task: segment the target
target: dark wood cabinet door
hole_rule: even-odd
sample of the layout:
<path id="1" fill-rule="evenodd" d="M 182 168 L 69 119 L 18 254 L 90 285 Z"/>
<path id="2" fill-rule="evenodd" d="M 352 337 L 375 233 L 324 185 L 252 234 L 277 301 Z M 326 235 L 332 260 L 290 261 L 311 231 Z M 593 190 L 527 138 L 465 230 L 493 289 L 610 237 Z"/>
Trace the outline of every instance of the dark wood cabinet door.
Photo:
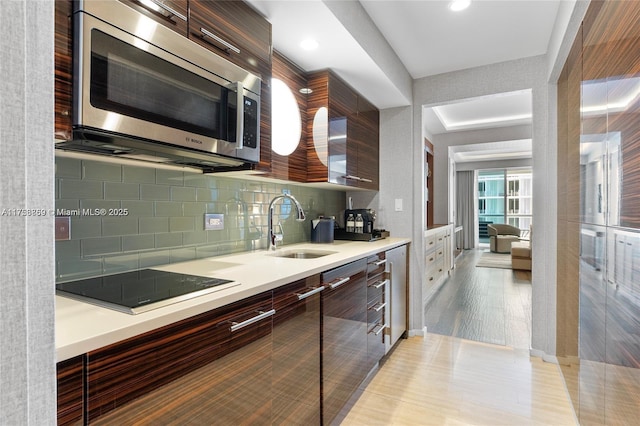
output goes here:
<path id="1" fill-rule="evenodd" d="M 83 362 L 84 356 L 81 355 L 58 363 L 57 366 L 57 424 L 61 426 L 72 425 L 82 425 L 84 420 L 83 411 L 83 391 L 84 387 Z"/>
<path id="2" fill-rule="evenodd" d="M 274 317 L 273 346 L 273 425 L 319 425 L 321 421 L 320 396 L 320 291 L 324 288 L 320 284 L 320 275 L 315 275 L 281 287 L 274 291 L 274 308 L 276 312 Z"/>
<path id="3" fill-rule="evenodd" d="M 322 382 L 323 424 L 330 424 L 340 412 L 369 372 L 367 357 L 367 301 L 366 258 L 322 274 L 322 282 L 326 288 L 322 295 Z"/>
<path id="4" fill-rule="evenodd" d="M 308 97 L 307 152 L 307 182 L 329 182 L 347 186 L 376 190 L 379 188 L 379 112 L 375 107 L 329 70 L 325 70 L 308 75 L 308 86 L 312 91 Z M 326 148 L 318 147 L 317 135 L 322 133 L 320 128 L 323 123 L 318 118 L 323 108 L 327 110 L 326 131 L 328 138 Z"/>
<path id="5" fill-rule="evenodd" d="M 356 147 L 357 157 L 357 176 L 362 179 L 358 181 L 359 187 L 374 190 L 379 190 L 379 112 L 376 107 L 361 96 L 358 97 L 358 110 L 357 131 L 353 142 Z"/>
<path id="6" fill-rule="evenodd" d="M 141 13 L 146 16 L 182 35 L 187 38 L 188 32 L 188 0 L 118 0 L 121 2 Z"/>
<path id="7" fill-rule="evenodd" d="M 294 64 L 281 54 L 274 51 L 272 65 L 273 65 L 272 74 L 273 79 L 278 79 L 290 89 L 297 103 L 300 114 L 301 126 L 301 130 L 299 142 L 297 147 L 290 155 L 280 155 L 274 149 L 271 156 L 271 177 L 293 181 L 302 182 L 307 182 L 307 140 L 306 136 L 307 126 L 307 95 L 302 93 L 301 90 L 307 87 L 307 80 L 305 72 Z M 274 140 L 271 145 L 278 142 Z"/>
<path id="8" fill-rule="evenodd" d="M 271 423 L 272 339 L 272 297 L 270 291 L 117 343 L 87 354 L 87 381 L 88 415 L 90 424 L 131 424 L 139 422 L 150 424 L 213 424 L 267 424 Z M 249 325 L 234 330 L 248 320 Z M 253 321 L 259 315 L 261 320 Z"/>
<path id="9" fill-rule="evenodd" d="M 55 77 L 55 119 L 54 138 L 60 140 L 69 140 L 72 135 L 72 47 L 72 30 L 71 17 L 73 6 L 71 0 L 55 0 L 55 38 L 54 55 Z"/>
<path id="10" fill-rule="evenodd" d="M 329 182 L 349 186 L 358 186 L 357 175 L 357 149 L 353 142 L 357 134 L 357 108 L 358 94 L 334 74 L 329 73 L 328 94 L 329 124 L 329 142 L 328 146 L 329 162 Z"/>
<path id="11" fill-rule="evenodd" d="M 189 0 L 189 38 L 206 48 L 226 58 L 244 69 L 254 72 L 263 78 L 270 76 L 272 47 L 271 42 L 271 24 L 247 4 L 241 1 L 199 0 Z"/>

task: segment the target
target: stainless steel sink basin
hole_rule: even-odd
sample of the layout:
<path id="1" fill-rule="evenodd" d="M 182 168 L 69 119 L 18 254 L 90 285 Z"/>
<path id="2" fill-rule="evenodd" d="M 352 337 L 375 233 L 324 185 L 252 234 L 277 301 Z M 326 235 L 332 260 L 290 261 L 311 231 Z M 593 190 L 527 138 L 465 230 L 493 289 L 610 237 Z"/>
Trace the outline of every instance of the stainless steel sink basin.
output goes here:
<path id="1" fill-rule="evenodd" d="M 306 250 L 303 249 L 299 250 L 290 250 L 276 251 L 272 256 L 279 257 L 299 259 L 313 259 L 336 253 L 337 252 L 332 251 L 312 250 Z"/>

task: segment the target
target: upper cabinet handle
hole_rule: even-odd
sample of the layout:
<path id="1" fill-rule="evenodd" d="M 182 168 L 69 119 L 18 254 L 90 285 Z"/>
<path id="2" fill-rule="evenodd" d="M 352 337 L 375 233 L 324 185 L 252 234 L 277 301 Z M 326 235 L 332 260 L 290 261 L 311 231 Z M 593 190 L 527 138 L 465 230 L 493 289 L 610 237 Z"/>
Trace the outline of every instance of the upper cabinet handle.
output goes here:
<path id="1" fill-rule="evenodd" d="M 203 35 L 211 38 L 217 42 L 223 45 L 226 49 L 231 50 L 238 54 L 240 54 L 240 50 L 236 47 L 218 36 L 212 33 L 206 29 L 201 27 L 200 31 Z"/>
<path id="2" fill-rule="evenodd" d="M 373 181 L 373 180 L 366 178 L 359 178 L 360 181 L 367 183 L 372 183 Z"/>
<path id="3" fill-rule="evenodd" d="M 170 14 L 169 16 L 165 15 L 166 18 L 171 19 L 172 15 L 186 22 L 188 18 L 184 15 L 176 11 L 176 10 L 169 6 L 157 0 L 146 0 L 144 1 L 140 1 L 140 3 L 144 6 L 146 6 L 144 2 L 148 2 L 152 3 Z"/>
<path id="4" fill-rule="evenodd" d="M 319 286 L 321 287 L 314 288 L 311 290 L 305 293 L 301 294 L 296 293 L 298 300 L 302 300 L 320 292 L 324 290 L 326 288 L 323 286 Z"/>

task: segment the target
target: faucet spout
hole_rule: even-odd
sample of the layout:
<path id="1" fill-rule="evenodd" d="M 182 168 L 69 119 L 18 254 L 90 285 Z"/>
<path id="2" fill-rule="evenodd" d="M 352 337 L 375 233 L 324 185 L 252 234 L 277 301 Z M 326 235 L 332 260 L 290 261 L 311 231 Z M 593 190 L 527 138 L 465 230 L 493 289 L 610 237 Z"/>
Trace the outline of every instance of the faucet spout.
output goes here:
<path id="1" fill-rule="evenodd" d="M 301 204 L 297 201 L 295 197 L 289 194 L 284 194 L 276 196 L 272 199 L 269 205 L 268 218 L 268 250 L 277 250 L 276 241 L 283 241 L 283 234 L 282 227 L 280 227 L 280 233 L 276 234 L 273 230 L 273 225 L 274 205 L 276 201 L 283 199 L 290 199 L 296 207 L 296 220 L 301 222 L 305 220 L 305 214 Z"/>

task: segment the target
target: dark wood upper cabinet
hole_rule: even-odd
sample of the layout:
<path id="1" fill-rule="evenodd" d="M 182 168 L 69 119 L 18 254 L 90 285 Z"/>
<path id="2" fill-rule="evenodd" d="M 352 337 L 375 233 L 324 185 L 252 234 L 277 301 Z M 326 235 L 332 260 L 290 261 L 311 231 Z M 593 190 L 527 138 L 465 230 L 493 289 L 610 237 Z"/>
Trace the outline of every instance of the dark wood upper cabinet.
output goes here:
<path id="1" fill-rule="evenodd" d="M 271 55 L 272 51 L 271 36 L 271 24 L 248 5 L 241 1 L 189 0 L 189 38 L 204 47 L 224 57 L 243 68 L 259 75 L 264 79 L 271 76 Z"/>
<path id="2" fill-rule="evenodd" d="M 297 102 L 300 113 L 301 125 L 301 132 L 298 146 L 290 155 L 280 155 L 276 152 L 272 150 L 271 157 L 271 177 L 293 181 L 302 182 L 307 182 L 307 139 L 306 135 L 307 129 L 307 95 L 299 91 L 307 87 L 307 80 L 305 72 L 277 51 L 274 51 L 272 64 L 273 68 L 272 78 L 281 80 L 291 91 Z M 272 146 L 278 141 L 272 140 Z M 272 115 L 276 112 L 272 110 Z"/>
<path id="3" fill-rule="evenodd" d="M 55 3 L 55 44 L 54 49 L 55 83 L 55 122 L 54 135 L 55 139 L 66 140 L 71 139 L 72 127 L 72 28 L 71 22 L 72 6 L 72 0 L 57 0 Z"/>
<path id="4" fill-rule="evenodd" d="M 311 182 L 328 182 L 348 186 L 375 190 L 379 189 L 379 112 L 374 106 L 331 71 L 326 70 L 313 73 L 308 77 L 309 88 L 313 91 L 308 97 L 307 150 L 308 173 L 307 180 Z"/>
<path id="5" fill-rule="evenodd" d="M 169 28 L 186 37 L 188 33 L 188 0 L 148 0 L 144 1 L 136 0 L 118 0 L 148 17 Z"/>
<path id="6" fill-rule="evenodd" d="M 375 190 L 379 189 L 379 112 L 376 107 L 360 95 L 358 98 L 358 112 L 356 132 L 353 145 L 355 145 L 357 166 L 356 167 L 356 176 L 362 178 L 357 187 Z"/>
<path id="7" fill-rule="evenodd" d="M 258 75 L 262 80 L 261 96 L 260 161 L 256 168 L 261 171 L 271 172 L 271 106 L 272 36 L 271 25 L 266 19 L 247 4 L 241 1 L 199 0 L 189 0 L 189 38 L 195 42 L 241 67 Z"/>

